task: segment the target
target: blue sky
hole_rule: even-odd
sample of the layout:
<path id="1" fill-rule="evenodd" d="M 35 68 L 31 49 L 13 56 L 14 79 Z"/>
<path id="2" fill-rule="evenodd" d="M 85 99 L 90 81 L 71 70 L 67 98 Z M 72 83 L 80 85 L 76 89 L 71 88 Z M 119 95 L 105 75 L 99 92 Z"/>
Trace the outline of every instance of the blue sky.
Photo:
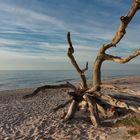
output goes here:
<path id="1" fill-rule="evenodd" d="M 116 30 L 119 24 L 119 17 L 122 15 L 126 15 L 131 3 L 131 0 L 118 0 L 114 1 L 110 0 L 103 1 L 105 0 L 0 0 L 0 70 L 6 70 L 27 69 L 31 70 L 48 69 L 73 69 L 66 55 L 67 48 L 66 45 L 66 33 L 70 30 L 74 49 L 75 47 L 75 56 L 82 68 L 87 60 L 91 67 L 95 59 L 97 51 L 101 45 L 110 41 Z M 117 47 L 110 50 L 109 53 L 116 55 L 123 56 L 127 56 L 132 52 L 139 48 L 140 44 L 139 38 L 140 34 L 140 13 L 138 12 L 132 22 L 127 29 L 127 33 L 124 38 Z M 131 69 L 132 68 L 140 68 L 140 56 L 134 60 L 125 66 Z M 119 65 L 107 62 L 104 66 L 104 68 L 109 68 L 107 67 L 118 69 L 124 68 L 124 66 Z"/>

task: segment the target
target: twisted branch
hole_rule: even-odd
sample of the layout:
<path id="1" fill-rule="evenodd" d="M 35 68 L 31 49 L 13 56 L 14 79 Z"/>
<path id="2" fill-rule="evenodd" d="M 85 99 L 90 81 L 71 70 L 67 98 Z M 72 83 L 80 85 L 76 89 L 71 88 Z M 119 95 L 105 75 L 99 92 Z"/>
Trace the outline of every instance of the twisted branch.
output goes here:
<path id="1" fill-rule="evenodd" d="M 70 32 L 68 32 L 67 35 L 67 41 L 68 47 L 67 54 L 71 61 L 71 62 L 77 71 L 80 76 L 81 80 L 82 86 L 83 89 L 87 89 L 87 85 L 86 78 L 84 73 L 88 68 L 88 63 L 86 63 L 86 68 L 82 70 L 81 70 L 76 61 L 73 55 L 74 51 L 74 49 L 72 45 L 72 43 L 70 37 Z"/>
<path id="2" fill-rule="evenodd" d="M 129 62 L 131 60 L 136 57 L 140 55 L 140 49 L 136 50 L 135 52 L 128 56 L 124 58 L 118 57 L 119 56 L 114 56 L 107 54 L 105 54 L 105 58 L 106 60 L 110 60 L 117 63 L 123 63 L 121 64 Z"/>
<path id="3" fill-rule="evenodd" d="M 128 25 L 132 19 L 139 8 L 140 4 L 140 1 L 138 0 L 132 0 L 132 4 L 130 10 L 129 10 L 127 15 L 125 16 L 121 16 L 120 18 L 121 22 L 119 26 L 115 35 L 112 40 L 112 44 L 115 45 L 118 43 L 119 43 L 119 42 L 123 37 L 126 32 L 126 29 Z"/>
<path id="4" fill-rule="evenodd" d="M 24 99 L 35 96 L 36 95 L 41 91 L 48 89 L 53 89 L 66 88 L 70 88 L 74 90 L 74 91 L 77 90 L 75 86 L 68 82 L 66 84 L 54 85 L 45 85 L 37 88 L 33 93 L 25 95 L 24 97 L 23 95 L 23 99 Z"/>

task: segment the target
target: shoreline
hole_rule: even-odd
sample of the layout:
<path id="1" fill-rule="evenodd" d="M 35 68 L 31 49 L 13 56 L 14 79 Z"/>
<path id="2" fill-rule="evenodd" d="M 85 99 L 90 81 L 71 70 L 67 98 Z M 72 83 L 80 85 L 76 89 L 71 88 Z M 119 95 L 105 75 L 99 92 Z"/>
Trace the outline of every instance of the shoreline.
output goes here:
<path id="1" fill-rule="evenodd" d="M 140 88 L 136 87 L 138 86 L 139 83 L 140 85 L 140 76 L 135 76 L 137 75 L 131 76 L 127 75 L 129 76 L 120 76 L 122 77 L 118 76 L 120 77 L 115 76 L 114 78 L 104 79 L 103 78 L 102 83 L 107 84 L 111 84 L 119 86 L 125 86 L 129 88 L 130 87 L 131 89 L 131 86 L 136 86 L 134 87 L 138 88 L 139 91 L 140 89 Z M 43 86 L 43 84 L 39 86 L 28 87 L 18 88 L 13 89 L 9 89 L 1 90 L 0 88 L 0 95 L 1 93 L 2 92 L 16 91 L 25 90 L 32 90 L 30 89 L 34 90 L 39 87 L 42 86 Z M 55 84 L 57 85 L 68 82 L 66 81 L 64 82 L 49 84 L 45 84 L 48 85 L 55 85 Z M 80 81 L 75 81 L 70 83 L 75 84 L 76 84 L 76 85 L 80 83 Z M 91 83 L 91 82 L 92 81 L 88 82 Z M 135 83 L 137 85 L 134 85 Z M 132 83 L 133 85 L 131 85 Z M 128 86 L 129 84 L 130 86 Z"/>
<path id="2" fill-rule="evenodd" d="M 66 93 L 70 90 L 61 88 L 56 90 L 57 89 L 49 89 L 42 92 L 33 97 L 26 99 L 22 99 L 23 95 L 29 94 L 33 92 L 35 88 L 25 88 L 23 89 L 10 90 L 0 91 L 0 139 L 9 139 L 13 140 L 18 139 L 37 139 L 41 140 L 46 139 L 55 140 L 59 140 L 63 139 L 70 140 L 80 139 L 89 140 L 97 139 L 102 140 L 114 140 L 114 137 L 119 140 L 128 135 L 127 131 L 132 128 L 126 126 L 120 127 L 104 127 L 99 129 L 95 129 L 91 123 L 90 118 L 86 117 L 89 115 L 83 114 L 84 113 L 79 111 L 72 120 L 67 123 L 63 123 L 61 119 L 63 115 L 67 110 L 68 106 L 56 112 L 52 112 L 52 109 L 61 104 L 65 101 L 69 99 L 69 97 Z M 118 86 L 128 86 L 132 88 L 140 91 L 138 86 L 140 85 L 140 76 L 132 77 L 133 76 L 118 78 L 103 81 L 108 84 L 112 83 Z"/>

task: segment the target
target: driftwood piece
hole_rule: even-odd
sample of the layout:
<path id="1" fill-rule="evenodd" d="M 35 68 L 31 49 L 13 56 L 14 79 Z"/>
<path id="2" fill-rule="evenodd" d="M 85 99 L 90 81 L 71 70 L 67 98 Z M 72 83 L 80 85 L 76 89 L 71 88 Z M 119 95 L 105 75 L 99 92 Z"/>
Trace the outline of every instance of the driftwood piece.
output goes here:
<path id="1" fill-rule="evenodd" d="M 23 100 L 24 99 L 35 96 L 36 95 L 38 94 L 36 93 L 40 93 L 38 92 L 43 91 L 47 89 L 53 89 L 66 88 L 70 88 L 74 90 L 76 90 L 76 87 L 70 83 L 68 81 L 66 84 L 54 85 L 47 85 L 39 87 L 32 93 L 27 95 L 23 96 Z"/>
<path id="2" fill-rule="evenodd" d="M 109 104 L 113 106 L 122 108 L 129 109 L 135 112 L 140 113 L 140 107 L 138 106 L 133 106 L 122 101 L 116 99 L 108 95 L 103 95 L 105 94 L 97 92 L 93 94 L 95 95 L 93 96 L 96 96 L 101 99 L 108 103 Z"/>
<path id="3" fill-rule="evenodd" d="M 98 111 L 96 101 L 91 97 L 93 96 L 87 95 L 85 93 L 84 98 L 87 102 L 89 107 L 91 121 L 94 126 L 97 127 L 101 124 L 100 123 Z"/>
<path id="4" fill-rule="evenodd" d="M 107 116 L 107 112 L 106 111 L 103 107 L 104 106 L 99 105 L 101 104 L 95 103 L 97 104 L 97 108 L 100 113 L 101 111 L 102 116 L 105 117 Z"/>
<path id="5" fill-rule="evenodd" d="M 73 118 L 75 114 L 75 113 L 77 110 L 79 102 L 78 102 L 74 100 L 72 100 L 72 102 L 65 117 L 63 121 L 65 122 Z"/>
<path id="6" fill-rule="evenodd" d="M 108 95 L 116 99 L 123 100 L 131 102 L 133 102 L 133 101 L 140 104 L 140 96 L 138 97 L 131 96 L 121 95 Z"/>

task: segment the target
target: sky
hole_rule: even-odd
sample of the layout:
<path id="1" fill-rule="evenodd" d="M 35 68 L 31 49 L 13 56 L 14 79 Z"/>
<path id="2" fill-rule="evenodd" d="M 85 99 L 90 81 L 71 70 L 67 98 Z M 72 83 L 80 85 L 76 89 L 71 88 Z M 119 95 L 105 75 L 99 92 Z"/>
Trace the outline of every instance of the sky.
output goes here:
<path id="1" fill-rule="evenodd" d="M 75 51 L 74 55 L 77 61 L 81 67 L 84 67 L 88 60 L 90 68 L 92 68 L 98 50 L 102 44 L 108 43 L 112 38 L 119 24 L 119 19 L 121 15 L 126 15 L 129 8 L 131 4 L 131 0 L 63 0 L 0 0 L 0 70 L 47 70 L 74 69 L 70 62 L 66 54 L 67 50 L 66 41 L 66 33 L 71 31 L 71 37 Z M 127 32 L 125 36 L 122 40 L 117 46 L 117 48 L 112 48 L 107 52 L 115 55 L 122 56 L 124 57 L 130 54 L 140 47 L 140 38 L 139 40 L 140 32 L 140 13 L 138 12 L 128 27 Z M 106 69 L 122 69 L 126 68 L 131 69 L 140 69 L 140 57 L 138 57 L 129 63 L 124 66 L 110 62 L 105 63 L 103 66 Z"/>

